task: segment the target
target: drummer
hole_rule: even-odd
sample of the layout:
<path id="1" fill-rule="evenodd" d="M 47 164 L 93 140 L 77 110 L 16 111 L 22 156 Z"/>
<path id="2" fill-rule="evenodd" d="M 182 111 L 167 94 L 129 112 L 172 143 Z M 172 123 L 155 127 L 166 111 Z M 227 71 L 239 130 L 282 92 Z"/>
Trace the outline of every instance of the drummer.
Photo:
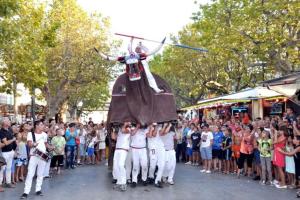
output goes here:
<path id="1" fill-rule="evenodd" d="M 33 178 L 37 170 L 36 190 L 35 188 L 36 195 L 41 196 L 43 195 L 41 189 L 43 181 L 44 170 L 47 162 L 45 159 L 47 151 L 45 150 L 48 148 L 47 139 L 47 135 L 44 131 L 43 133 L 44 127 L 44 125 L 42 121 L 35 121 L 34 124 L 33 132 L 32 133 L 28 133 L 27 137 L 27 141 L 28 145 L 31 149 L 30 154 L 30 158 L 28 167 L 28 171 L 25 183 L 24 193 L 22 194 L 21 199 L 26 199 L 31 189 L 32 183 Z"/>

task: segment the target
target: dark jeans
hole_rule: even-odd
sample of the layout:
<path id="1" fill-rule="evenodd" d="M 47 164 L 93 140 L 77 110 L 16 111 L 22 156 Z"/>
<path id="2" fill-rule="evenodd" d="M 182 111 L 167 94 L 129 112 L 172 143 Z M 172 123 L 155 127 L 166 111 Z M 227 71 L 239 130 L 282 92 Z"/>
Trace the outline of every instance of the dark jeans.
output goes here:
<path id="1" fill-rule="evenodd" d="M 71 145 L 66 145 L 66 166 L 67 168 L 72 167 L 74 167 L 74 162 L 75 156 L 76 146 L 74 145 L 75 146 Z"/>
<path id="2" fill-rule="evenodd" d="M 180 143 L 182 144 L 177 144 L 176 151 L 176 161 L 179 162 L 180 162 L 180 158 L 181 156 L 181 161 L 185 162 L 186 160 L 186 144 L 184 143 Z"/>

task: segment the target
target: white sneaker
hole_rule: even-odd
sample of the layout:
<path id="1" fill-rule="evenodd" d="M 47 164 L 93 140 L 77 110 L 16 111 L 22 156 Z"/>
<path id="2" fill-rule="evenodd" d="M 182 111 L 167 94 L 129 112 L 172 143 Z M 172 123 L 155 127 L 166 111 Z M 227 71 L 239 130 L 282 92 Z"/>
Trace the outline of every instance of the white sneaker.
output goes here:
<path id="1" fill-rule="evenodd" d="M 210 174 L 211 172 L 212 171 L 208 170 L 204 173 Z"/>
<path id="2" fill-rule="evenodd" d="M 277 186 L 276 184 L 276 188 L 282 189 L 286 189 L 287 187 L 287 185 L 284 185 L 282 186 L 278 184 Z"/>
<path id="3" fill-rule="evenodd" d="M 202 173 L 205 173 L 206 171 L 207 170 L 203 169 L 199 171 Z"/>
<path id="4" fill-rule="evenodd" d="M 185 163 L 187 165 L 191 165 L 193 163 L 190 161 Z"/>
<path id="5" fill-rule="evenodd" d="M 199 166 L 199 163 L 196 163 L 195 166 Z"/>
<path id="6" fill-rule="evenodd" d="M 168 181 L 168 184 L 173 185 L 174 185 L 174 181 Z"/>

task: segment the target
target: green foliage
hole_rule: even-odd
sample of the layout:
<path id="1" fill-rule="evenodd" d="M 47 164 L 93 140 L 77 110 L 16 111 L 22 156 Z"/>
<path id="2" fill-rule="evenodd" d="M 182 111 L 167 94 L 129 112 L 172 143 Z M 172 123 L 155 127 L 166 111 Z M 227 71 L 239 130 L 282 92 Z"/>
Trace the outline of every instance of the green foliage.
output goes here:
<path id="1" fill-rule="evenodd" d="M 174 42 L 197 47 L 204 47 L 208 49 L 209 53 L 201 53 L 189 50 L 167 47 L 164 51 L 162 56 L 157 56 L 151 63 L 155 72 L 166 78 L 174 89 L 177 100 L 179 106 L 194 104 L 200 99 L 209 95 L 218 95 L 240 90 L 249 87 L 253 87 L 264 79 L 274 77 L 275 74 L 285 74 L 300 68 L 299 64 L 300 18 L 300 5 L 299 1 L 287 0 L 260 1 L 238 0 L 217 0 L 210 4 L 201 6 L 198 12 L 193 14 L 193 23 L 188 25 L 173 38 Z"/>
<path id="2" fill-rule="evenodd" d="M 110 79 L 111 64 L 104 61 L 94 52 L 93 48 L 98 47 L 103 51 L 107 51 L 110 45 L 114 46 L 108 42 L 108 34 L 109 22 L 107 18 L 103 18 L 101 15 L 96 13 L 89 17 L 77 4 L 75 0 L 54 0 L 48 16 L 48 23 L 49 27 L 57 28 L 55 35 L 49 35 L 51 43 L 55 37 L 53 45 L 47 52 L 46 59 L 47 73 L 48 81 L 43 90 L 45 94 L 50 112 L 49 115 L 52 116 L 61 108 L 64 103 L 68 104 L 69 109 L 76 108 L 79 102 L 83 101 L 83 108 L 94 109 L 101 107 L 108 97 L 107 86 Z"/>

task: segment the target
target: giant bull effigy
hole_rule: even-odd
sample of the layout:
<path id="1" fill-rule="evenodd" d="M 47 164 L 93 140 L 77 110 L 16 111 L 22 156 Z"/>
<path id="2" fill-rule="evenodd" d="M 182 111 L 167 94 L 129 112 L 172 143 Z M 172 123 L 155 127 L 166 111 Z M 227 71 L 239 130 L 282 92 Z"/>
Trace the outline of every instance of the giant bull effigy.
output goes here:
<path id="1" fill-rule="evenodd" d="M 116 125 L 121 124 L 126 121 L 129 121 L 133 123 L 139 123 L 143 125 L 148 125 L 155 122 L 162 122 L 175 121 L 177 118 L 175 100 L 174 96 L 170 87 L 164 80 L 157 75 L 151 73 L 147 64 L 146 58 L 158 52 L 164 44 L 165 38 L 158 47 L 151 52 L 142 52 L 136 49 L 136 53 L 129 49 L 129 55 L 117 57 L 108 56 L 98 51 L 97 51 L 101 57 L 109 61 L 117 61 L 126 65 L 126 72 L 118 77 L 113 87 L 111 101 L 108 113 L 107 124 L 110 125 Z"/>

